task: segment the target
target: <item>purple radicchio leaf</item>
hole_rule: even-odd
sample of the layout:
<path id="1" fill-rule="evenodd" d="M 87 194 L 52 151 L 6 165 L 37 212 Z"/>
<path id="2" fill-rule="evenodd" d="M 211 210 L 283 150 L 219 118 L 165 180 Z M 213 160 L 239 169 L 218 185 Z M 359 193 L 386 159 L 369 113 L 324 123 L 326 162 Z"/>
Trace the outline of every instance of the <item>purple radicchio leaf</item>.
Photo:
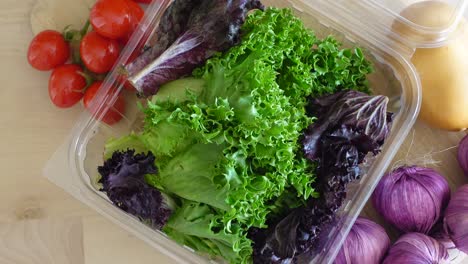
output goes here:
<path id="1" fill-rule="evenodd" d="M 338 221 L 336 213 L 346 199 L 346 186 L 351 182 L 360 178 L 361 172 L 360 165 L 365 161 L 365 157 L 370 153 L 377 154 L 380 150 L 389 133 L 392 114 L 387 112 L 388 99 L 383 96 L 370 96 L 360 92 L 352 91 L 344 91 L 311 100 L 311 105 L 307 110 L 319 119 L 304 132 L 303 147 L 305 156 L 311 160 L 318 161 L 316 190 L 320 192 L 320 197 L 316 199 L 311 198 L 306 205 L 292 210 L 288 216 L 266 229 L 255 229 L 250 232 L 250 237 L 254 243 L 253 263 L 275 263 L 300 262 L 301 255 L 310 254 L 327 240 L 326 235 Z"/>
<path id="2" fill-rule="evenodd" d="M 390 130 L 389 125 L 392 115 L 386 112 L 388 102 L 388 98 L 381 95 L 374 96 L 356 91 L 344 91 L 318 98 L 312 99 L 307 111 L 314 116 L 319 116 L 318 120 L 310 126 L 305 134 L 303 144 L 306 157 L 312 160 L 318 159 L 320 141 L 324 133 L 332 129 L 336 129 L 340 126 L 344 126 L 361 133 L 363 137 L 367 137 L 376 144 L 382 144 L 382 142 L 387 136 Z"/>
<path id="3" fill-rule="evenodd" d="M 175 42 L 180 35 L 187 29 L 189 17 L 187 14 L 190 14 L 192 9 L 193 9 L 200 4 L 201 0 L 193 0 L 189 1 L 185 0 L 174 0 L 165 11 L 159 22 L 157 27 L 146 45 L 144 54 L 135 59 L 131 64 L 127 65 L 127 70 L 130 72 L 137 72 L 141 70 L 153 60 L 157 58 Z"/>
<path id="4" fill-rule="evenodd" d="M 134 86 L 141 95 L 148 96 L 155 94 L 161 85 L 170 81 L 178 79 L 187 75 L 213 55 L 226 50 L 239 42 L 240 36 L 240 29 L 244 22 L 248 12 L 253 9 L 263 9 L 263 5 L 257 0 L 204 0 L 194 1 L 193 5 L 183 4 L 176 0 L 168 10 L 169 14 L 163 16 L 162 23 L 171 24 L 159 26 L 162 32 L 156 31 L 155 34 L 163 34 L 173 28 L 177 29 L 168 36 L 159 38 L 154 45 L 126 67 L 129 82 Z M 177 18 L 181 16 L 188 17 L 186 19 Z M 175 39 L 176 32 L 178 35 Z"/>
<path id="5" fill-rule="evenodd" d="M 167 9 L 164 13 L 156 29 L 157 34 L 152 34 L 152 38 L 148 40 L 148 46 L 156 48 L 151 50 L 154 52 L 156 51 L 160 52 L 147 57 L 147 59 L 153 59 L 157 57 L 165 50 L 187 29 L 189 17 L 188 15 L 180 15 L 183 14 L 190 14 L 193 9 L 200 4 L 201 0 L 174 0 Z M 145 61 L 148 63 L 150 61 Z"/>
<path id="6" fill-rule="evenodd" d="M 150 151 L 148 154 L 135 154 L 135 150 L 128 150 L 124 152 L 117 151 L 113 153 L 112 157 L 104 162 L 103 166 L 98 166 L 98 171 L 102 176 L 99 182 L 103 184 L 101 191 L 105 192 L 111 201 L 118 207 L 128 213 L 150 223 L 150 225 L 156 228 L 162 228 L 169 218 L 172 212 L 169 198 L 156 189 L 147 184 L 144 178 L 146 174 L 156 174 L 155 157 Z"/>

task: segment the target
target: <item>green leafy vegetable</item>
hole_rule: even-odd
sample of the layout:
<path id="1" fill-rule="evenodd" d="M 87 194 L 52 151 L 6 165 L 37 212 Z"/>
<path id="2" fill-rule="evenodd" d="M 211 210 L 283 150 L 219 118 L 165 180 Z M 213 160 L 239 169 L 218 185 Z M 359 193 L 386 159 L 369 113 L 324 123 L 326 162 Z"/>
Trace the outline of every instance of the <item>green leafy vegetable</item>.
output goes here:
<path id="1" fill-rule="evenodd" d="M 163 230 L 175 240 L 199 251 L 224 258 L 233 263 L 251 263 L 252 243 L 246 236 L 251 227 L 266 228 L 271 219 L 280 218 L 292 208 L 303 206 L 307 199 L 317 194 L 313 187 L 316 165 L 303 157 L 300 141 L 303 132 L 316 118 L 307 116 L 305 107 L 309 97 L 350 89 L 367 91 L 366 75 L 372 70 L 359 49 L 341 49 L 339 43 L 331 37 L 321 40 L 316 38 L 289 9 L 268 8 L 265 12 L 257 11 L 249 15 L 242 28 L 242 42 L 222 54 L 218 54 L 209 59 L 204 66 L 195 70 L 192 77 L 168 83 L 160 88 L 161 93 L 152 98 L 144 109 L 145 125 L 142 133 L 110 141 L 106 147 L 108 153 L 124 148 L 131 148 L 154 153 L 159 173 L 145 176 L 147 183 L 169 195 L 181 205 L 174 213 Z"/>
<path id="2" fill-rule="evenodd" d="M 222 256 L 231 263 L 237 263 L 241 262 L 240 256 L 249 256 L 252 252 L 249 241 L 240 229 L 229 232 L 222 230 L 211 229 L 212 223 L 212 219 L 216 217 L 217 212 L 207 205 L 194 202 L 185 201 L 183 205 L 171 218 L 164 227 L 163 231 L 179 243 L 187 245 L 196 250 L 210 253 L 214 256 Z"/>
<path id="3" fill-rule="evenodd" d="M 162 186 L 167 191 L 189 200 L 205 203 L 217 208 L 224 210 L 229 210 L 229 206 L 226 202 L 228 187 L 218 188 L 213 180 L 213 176 L 220 174 L 216 167 L 222 157 L 223 146 L 214 144 L 195 144 L 189 148 L 174 157 L 166 164 L 162 168 L 159 174 L 155 179 L 156 185 Z"/>
<path id="4" fill-rule="evenodd" d="M 152 102 L 155 103 L 169 101 L 176 103 L 182 103 L 190 99 L 192 94 L 199 94 L 202 90 L 204 86 L 204 81 L 200 79 L 190 77 L 176 80 L 166 84 L 166 85 L 161 86 L 157 94 L 152 97 Z"/>

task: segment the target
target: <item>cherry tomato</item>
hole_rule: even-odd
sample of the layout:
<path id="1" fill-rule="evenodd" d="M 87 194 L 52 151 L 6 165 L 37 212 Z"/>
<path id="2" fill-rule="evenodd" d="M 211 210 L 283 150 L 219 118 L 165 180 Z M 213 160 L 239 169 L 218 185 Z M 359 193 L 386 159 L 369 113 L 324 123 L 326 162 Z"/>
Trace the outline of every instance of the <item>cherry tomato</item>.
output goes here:
<path id="1" fill-rule="evenodd" d="M 65 40 L 61 33 L 53 30 L 45 30 L 36 35 L 31 42 L 28 51 L 27 57 L 29 64 L 37 70 L 46 71 L 50 70 L 58 66 L 62 65 L 68 60 L 70 53 L 69 45 Z"/>
<path id="2" fill-rule="evenodd" d="M 139 24 L 145 14 L 143 9 L 142 9 L 140 5 L 132 1 L 128 1 L 128 3 L 127 3 L 130 9 L 131 16 L 132 20 L 132 25 L 133 23 L 134 28 Z"/>
<path id="3" fill-rule="evenodd" d="M 140 3 L 149 4 L 153 1 L 151 0 L 134 0 L 134 1 Z"/>
<path id="4" fill-rule="evenodd" d="M 125 109 L 125 101 L 123 96 L 120 93 L 112 106 L 111 105 L 102 119 L 106 124 L 112 125 L 118 122 L 122 119 Z M 94 115 L 96 114 L 100 103 L 93 102 L 96 95 L 102 86 L 102 81 L 95 82 L 87 89 L 83 99 L 84 107 Z M 118 91 L 114 88 L 111 88 L 108 92 L 109 96 L 114 94 Z"/>
<path id="5" fill-rule="evenodd" d="M 131 28 L 129 32 L 123 37 L 119 39 L 119 43 L 123 44 L 121 45 L 126 45 L 130 39 L 130 38 L 141 21 L 144 15 L 144 11 L 140 6 L 140 5 L 132 1 L 128 1 L 129 11 L 131 15 Z"/>
<path id="6" fill-rule="evenodd" d="M 119 84 L 119 85 L 123 85 L 124 89 L 130 91 L 130 92 L 134 92 L 136 91 L 134 87 L 130 83 L 124 75 L 118 75 L 116 79 Z"/>
<path id="7" fill-rule="evenodd" d="M 113 39 L 117 39 L 125 37 L 132 29 L 132 12 L 127 0 L 98 0 L 91 10 L 90 15 L 90 21 L 95 31 L 101 35 Z"/>
<path id="8" fill-rule="evenodd" d="M 76 104 L 83 97 L 84 93 L 84 89 L 86 86 L 86 79 L 80 74 L 83 70 L 79 65 L 73 64 L 65 64 L 67 65 L 62 65 L 54 69 L 50 77 L 48 86 L 50 99 L 55 105 L 61 108 L 67 108 L 72 106 Z"/>
<path id="9" fill-rule="evenodd" d="M 120 54 L 119 45 L 117 41 L 105 38 L 101 36 L 95 32 L 89 32 L 82 40 L 80 46 L 80 55 L 83 62 L 86 67 L 93 72 L 100 74 L 108 72 L 113 66 L 117 60 Z"/>
<path id="10" fill-rule="evenodd" d="M 123 87 L 127 90 L 131 92 L 136 92 L 136 90 L 132 84 L 131 85 L 129 81 L 125 81 L 124 85 Z"/>

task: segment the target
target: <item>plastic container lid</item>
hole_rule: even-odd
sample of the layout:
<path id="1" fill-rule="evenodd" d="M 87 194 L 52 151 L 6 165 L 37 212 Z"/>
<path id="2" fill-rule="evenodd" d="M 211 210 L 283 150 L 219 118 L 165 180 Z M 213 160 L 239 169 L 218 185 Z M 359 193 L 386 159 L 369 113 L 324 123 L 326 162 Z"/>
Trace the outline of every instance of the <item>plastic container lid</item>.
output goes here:
<path id="1" fill-rule="evenodd" d="M 463 18 L 464 13 L 468 5 L 468 0 L 354 0 L 337 0 L 335 1 L 323 0 L 320 3 L 320 9 L 332 19 L 336 21 L 354 21 L 358 24 L 364 24 L 367 33 L 378 36 L 379 39 L 391 39 L 399 44 L 401 48 L 396 48 L 402 53 L 409 53 L 403 49 L 413 50 L 422 47 L 426 48 L 443 46 L 447 42 L 456 34 L 451 34 L 456 30 L 459 23 Z M 305 3 L 308 5 L 317 5 L 316 1 L 311 1 L 312 3 Z M 362 21 L 373 22 L 367 25 Z M 334 18 L 337 14 L 341 18 Z"/>
<path id="2" fill-rule="evenodd" d="M 458 23 L 463 19 L 463 14 L 466 8 L 468 1 L 464 0 L 401 0 L 396 1 L 392 0 L 374 0 L 375 4 L 380 6 L 397 18 L 393 26 L 393 30 L 397 30 L 400 35 L 412 42 L 415 47 L 427 47 L 442 46 L 445 42 L 451 38 L 452 34 L 457 28 Z"/>
<path id="3" fill-rule="evenodd" d="M 463 11 L 467 5 L 467 1 L 463 0 L 369 0 L 370 3 L 373 3 L 379 6 L 396 17 L 400 17 L 401 22 L 405 23 L 423 33 L 443 33 L 453 27 L 463 15 Z M 407 9 L 409 7 L 417 9 L 420 6 L 431 2 L 435 2 L 438 6 L 436 5 L 433 13 L 427 17 L 435 23 L 424 24 L 414 20 L 410 17 L 404 18 L 400 16 L 403 10 Z M 438 19 L 438 15 L 447 16 L 449 19 L 443 21 L 443 23 L 439 23 Z"/>

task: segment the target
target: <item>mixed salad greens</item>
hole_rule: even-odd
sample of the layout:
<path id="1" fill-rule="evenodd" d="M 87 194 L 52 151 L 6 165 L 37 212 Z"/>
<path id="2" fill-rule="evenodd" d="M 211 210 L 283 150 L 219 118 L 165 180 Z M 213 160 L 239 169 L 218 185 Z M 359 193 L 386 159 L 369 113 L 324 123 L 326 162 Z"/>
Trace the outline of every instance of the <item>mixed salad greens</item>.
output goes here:
<path id="1" fill-rule="evenodd" d="M 377 154 L 389 132 L 391 116 L 386 109 L 388 98 L 368 95 L 367 76 L 373 69 L 359 48 L 343 49 L 333 37 L 319 39 L 288 9 L 264 8 L 259 1 L 187 1 L 175 0 L 164 16 L 157 30 L 171 34 L 164 38 L 162 34 L 144 54 L 128 67 L 130 78 L 137 76 L 136 88 L 145 96 L 152 96 L 141 108 L 145 116 L 143 131 L 107 141 L 104 164 L 98 168 L 103 191 L 115 205 L 155 228 L 160 229 L 174 240 L 213 257 L 220 257 L 231 263 L 279 263 L 284 260 L 295 260 L 302 254 L 313 250 L 325 225 L 333 221 L 335 213 L 346 198 L 346 185 L 360 176 L 360 165 L 368 154 Z M 213 45 L 222 38 L 222 44 Z"/>

